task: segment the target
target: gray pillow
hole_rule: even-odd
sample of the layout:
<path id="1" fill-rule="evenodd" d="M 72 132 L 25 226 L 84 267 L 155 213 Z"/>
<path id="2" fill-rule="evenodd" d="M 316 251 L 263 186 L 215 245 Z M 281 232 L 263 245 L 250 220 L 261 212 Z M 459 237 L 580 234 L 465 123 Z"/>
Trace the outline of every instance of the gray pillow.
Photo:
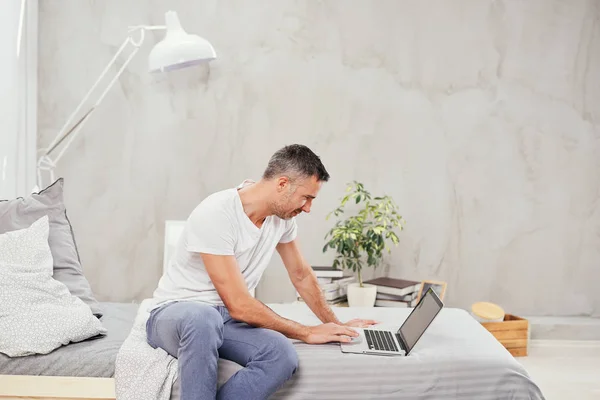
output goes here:
<path id="1" fill-rule="evenodd" d="M 71 294 L 79 298 L 90 307 L 94 315 L 99 318 L 103 315 L 100 305 L 94 296 L 89 283 L 83 273 L 78 252 L 71 225 L 68 219 L 63 199 L 63 191 L 64 179 L 60 178 L 47 188 L 37 193 L 32 194 L 26 197 L 9 200 L 0 200 L 0 234 L 15 230 L 27 228 L 44 215 L 48 215 L 50 227 L 49 238 L 49 244 L 53 259 L 53 277 L 67 286 Z"/>

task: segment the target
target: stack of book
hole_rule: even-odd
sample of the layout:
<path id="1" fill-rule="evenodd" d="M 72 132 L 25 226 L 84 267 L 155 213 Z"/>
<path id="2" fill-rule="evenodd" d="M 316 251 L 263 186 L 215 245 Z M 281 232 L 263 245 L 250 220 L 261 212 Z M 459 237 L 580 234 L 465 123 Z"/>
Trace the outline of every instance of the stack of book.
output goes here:
<path id="1" fill-rule="evenodd" d="M 421 282 L 409 280 L 382 277 L 363 282 L 377 287 L 377 294 L 375 304 L 376 307 L 414 307 L 418 302 L 418 294 L 421 286 Z"/>
<path id="2" fill-rule="evenodd" d="M 318 280 L 321 289 L 326 300 L 330 304 L 337 304 L 347 302 L 347 287 L 349 283 L 356 282 L 356 278 L 352 276 L 345 277 L 342 270 L 331 267 L 324 267 L 317 266 L 312 267 Z M 297 300 L 299 301 L 303 301 L 298 292 L 296 292 Z"/>

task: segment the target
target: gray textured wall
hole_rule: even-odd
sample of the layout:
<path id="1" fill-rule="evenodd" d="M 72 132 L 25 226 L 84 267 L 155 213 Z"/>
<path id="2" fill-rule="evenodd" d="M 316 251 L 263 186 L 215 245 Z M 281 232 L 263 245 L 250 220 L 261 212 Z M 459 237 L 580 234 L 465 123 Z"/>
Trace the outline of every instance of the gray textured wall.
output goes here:
<path id="1" fill-rule="evenodd" d="M 158 77 L 146 73 L 147 54 L 162 34 L 153 32 L 57 169 L 66 181 L 66 199 L 87 275 L 100 300 L 135 301 L 151 295 L 160 275 L 165 219 L 183 219 L 204 196 L 250 178 L 258 178 L 273 150 L 292 142 L 306 143 L 321 155 L 332 176 L 315 203 L 313 212 L 299 219 L 301 245 L 309 261 L 315 264 L 329 262 L 333 256 L 321 254 L 324 235 L 332 223 L 323 218 L 337 203 L 348 180 L 361 179 L 372 192 L 393 194 L 408 224 L 399 245 L 387 260 L 392 277 L 448 280 L 447 305 L 465 307 L 477 300 L 497 301 L 511 312 L 525 314 L 600 314 L 600 128 L 600 7 L 598 1 L 289 1 L 87 1 L 40 1 L 39 118 L 39 146 L 45 147 L 124 39 L 128 24 L 162 24 L 165 10 L 178 10 L 184 28 L 211 40 L 220 58 L 207 69 L 186 70 Z M 295 297 L 279 258 L 274 259 L 257 293 L 265 301 L 286 301 Z"/>

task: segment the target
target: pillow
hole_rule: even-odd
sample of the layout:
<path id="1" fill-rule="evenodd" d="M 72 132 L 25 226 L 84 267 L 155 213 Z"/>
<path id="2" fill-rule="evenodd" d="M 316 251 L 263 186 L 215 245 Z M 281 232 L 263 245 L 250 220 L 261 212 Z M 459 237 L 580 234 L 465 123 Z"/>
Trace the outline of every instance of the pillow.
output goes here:
<path id="1" fill-rule="evenodd" d="M 25 229 L 10 232 L 0 235 L 0 351 L 10 357 L 25 356 L 35 354 L 46 354 L 61 346 L 73 342 L 78 342 L 99 335 L 106 334 L 106 330 L 83 301 L 69 292 L 67 286 L 52 277 L 53 261 L 48 242 L 49 226 L 48 217 L 44 216 Z"/>
<path id="2" fill-rule="evenodd" d="M 63 177 L 59 179 L 41 192 L 32 194 L 24 198 L 0 201 L 0 234 L 28 227 L 35 221 L 43 216 L 48 215 L 50 225 L 49 244 L 54 262 L 53 270 L 54 278 L 65 284 L 71 293 L 79 298 L 90 307 L 92 311 L 99 319 L 102 315 L 102 311 L 83 272 L 71 225 L 68 219 L 63 201 Z"/>

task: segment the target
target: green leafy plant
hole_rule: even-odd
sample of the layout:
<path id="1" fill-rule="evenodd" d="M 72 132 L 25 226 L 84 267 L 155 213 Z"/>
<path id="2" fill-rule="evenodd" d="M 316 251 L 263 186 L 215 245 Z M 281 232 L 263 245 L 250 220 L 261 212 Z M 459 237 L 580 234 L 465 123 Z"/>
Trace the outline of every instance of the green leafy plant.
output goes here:
<path id="1" fill-rule="evenodd" d="M 388 196 L 374 197 L 364 187 L 362 183 L 354 181 L 347 185 L 346 193 L 338 207 L 327 215 L 327 220 L 333 215 L 337 217 L 344 213 L 345 207 L 349 202 L 361 206 L 357 214 L 336 222 L 335 226 L 324 236 L 327 242 L 323 248 L 324 253 L 330 249 L 334 249 L 337 254 L 332 266 L 350 269 L 357 274 L 360 286 L 363 287 L 361 272 L 364 265 L 375 268 L 380 265 L 384 250 L 390 251 L 389 242 L 398 245 L 399 241 L 397 230 L 403 230 L 405 222 L 392 198 Z"/>

